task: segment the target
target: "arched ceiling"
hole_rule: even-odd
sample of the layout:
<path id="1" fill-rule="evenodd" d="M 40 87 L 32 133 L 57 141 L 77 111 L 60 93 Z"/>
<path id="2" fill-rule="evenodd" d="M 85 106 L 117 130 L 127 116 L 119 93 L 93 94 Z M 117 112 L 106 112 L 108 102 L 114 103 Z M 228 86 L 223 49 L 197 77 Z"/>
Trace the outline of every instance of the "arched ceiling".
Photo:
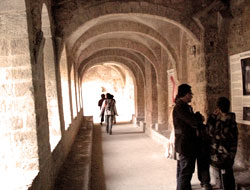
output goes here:
<path id="1" fill-rule="evenodd" d="M 86 8 L 86 6 L 75 8 L 70 18 L 70 22 L 62 27 L 63 37 L 66 43 L 68 59 L 70 64 L 74 64 L 80 75 L 84 73 L 84 67 L 91 62 L 93 65 L 93 60 L 99 57 L 103 57 L 106 52 L 107 54 L 106 59 L 115 59 L 128 60 L 132 63 L 144 74 L 145 64 L 151 64 L 155 70 L 156 76 L 159 71 L 161 62 L 161 54 L 167 54 L 171 62 L 174 66 L 179 63 L 180 50 L 179 50 L 181 41 L 180 36 L 184 33 L 188 36 L 192 37 L 194 40 L 199 41 L 200 29 L 192 19 L 181 12 L 169 7 L 157 5 L 153 3 L 147 3 L 145 4 L 140 1 L 135 1 L 126 3 L 118 2 L 110 2 L 100 1 L 100 3 Z"/>
<path id="2" fill-rule="evenodd" d="M 79 72 L 81 77 L 87 69 L 94 64 L 92 64 L 93 62 L 96 64 L 105 62 L 110 61 L 112 61 L 125 64 L 128 63 L 129 63 L 128 67 L 132 70 L 135 71 L 132 73 L 135 73 L 136 70 L 144 76 L 145 76 L 144 63 L 142 58 L 137 55 L 139 54 L 132 54 L 131 52 L 119 50 L 120 49 L 104 49 L 106 50 L 99 51 L 95 54 L 94 54 L 83 61 L 79 68 Z M 132 69 L 132 68 L 136 68 L 137 69 Z"/>

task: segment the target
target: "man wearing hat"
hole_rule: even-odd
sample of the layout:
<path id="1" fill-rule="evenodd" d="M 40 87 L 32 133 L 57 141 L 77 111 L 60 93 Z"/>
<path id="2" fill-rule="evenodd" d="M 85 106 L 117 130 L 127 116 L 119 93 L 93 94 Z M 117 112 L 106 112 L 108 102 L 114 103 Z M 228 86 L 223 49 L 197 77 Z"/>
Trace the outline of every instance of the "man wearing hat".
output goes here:
<path id="1" fill-rule="evenodd" d="M 204 117 L 198 112 L 194 113 L 192 108 L 189 104 L 193 98 L 193 94 L 191 90 L 191 86 L 187 84 L 181 84 L 178 88 L 178 93 L 175 100 L 176 104 L 173 111 L 173 120 L 175 132 L 175 148 L 178 155 L 177 168 L 177 190 L 191 190 L 191 183 L 192 175 L 195 170 L 195 164 L 196 160 L 199 156 L 200 152 L 199 153 L 200 149 L 198 148 L 199 140 L 197 131 L 198 127 L 203 125 Z M 202 165 L 198 166 L 198 177 L 201 182 L 202 190 L 211 190 L 209 170 L 209 166 L 208 164 L 203 167 Z"/>

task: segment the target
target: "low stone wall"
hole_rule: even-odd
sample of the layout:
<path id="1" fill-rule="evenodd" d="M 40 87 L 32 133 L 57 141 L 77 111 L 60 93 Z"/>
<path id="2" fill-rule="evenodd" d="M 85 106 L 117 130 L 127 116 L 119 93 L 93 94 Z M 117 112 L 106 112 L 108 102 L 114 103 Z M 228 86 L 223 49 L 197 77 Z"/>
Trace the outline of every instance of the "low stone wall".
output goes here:
<path id="1" fill-rule="evenodd" d="M 84 122 L 82 111 L 80 112 L 79 112 L 77 116 L 72 122 L 67 130 L 63 133 L 62 138 L 58 144 L 53 151 L 48 155 L 47 156 L 47 160 L 43 163 L 45 164 L 39 166 L 39 171 L 38 175 L 34 178 L 33 182 L 29 188 L 26 189 L 33 190 L 49 190 L 53 189 L 54 183 L 60 169 L 71 149 L 73 143 L 80 128 Z"/>
<path id="2" fill-rule="evenodd" d="M 55 182 L 54 190 L 80 189 L 84 190 L 88 190 L 90 186 L 91 168 L 92 145 L 93 133 L 93 117 L 84 117 L 84 121 L 83 121 L 78 133 L 72 146 L 67 158 L 62 166 L 58 175 Z"/>

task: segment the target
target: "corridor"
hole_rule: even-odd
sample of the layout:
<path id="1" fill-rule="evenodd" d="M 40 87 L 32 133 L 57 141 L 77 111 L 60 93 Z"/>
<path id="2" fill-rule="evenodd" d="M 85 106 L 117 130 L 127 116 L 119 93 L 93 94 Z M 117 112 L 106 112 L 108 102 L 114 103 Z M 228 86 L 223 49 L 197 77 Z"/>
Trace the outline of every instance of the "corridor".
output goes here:
<path id="1" fill-rule="evenodd" d="M 167 159 L 164 155 L 164 150 L 163 146 L 157 143 L 143 132 L 141 127 L 131 124 L 120 124 L 113 127 L 113 134 L 111 135 L 106 134 L 105 127 L 106 126 L 94 125 L 93 131 L 92 158 L 91 177 L 88 176 L 88 167 L 86 167 L 89 162 L 86 152 L 87 137 L 89 134 L 89 130 L 81 128 L 71 149 L 69 156 L 63 166 L 61 171 L 58 176 L 56 183 L 55 190 L 77 190 L 88 189 L 88 180 L 90 177 L 90 190 L 176 190 L 176 160 Z M 192 180 L 192 188 L 198 190 L 200 188 L 196 173 L 195 173 Z"/>
<path id="2" fill-rule="evenodd" d="M 235 113 L 238 126 L 238 143 L 234 166 L 237 184 L 240 184 L 241 190 L 250 190 L 250 77 L 249 73 L 250 61 L 250 0 L 205 0 L 199 1 L 187 0 L 25 0 L 0 0 L 0 114 L 1 118 L 0 123 L 0 163 L 1 190 L 53 190 L 56 185 L 57 190 L 88 189 L 90 176 L 92 172 L 92 190 L 147 189 L 164 189 L 168 190 L 175 189 L 176 161 L 164 157 L 164 146 L 169 139 L 169 135 L 173 128 L 170 123 L 172 111 L 179 85 L 186 83 L 192 87 L 193 97 L 191 104 L 194 112 L 199 111 L 206 119 L 217 108 L 216 101 L 219 97 L 225 97 L 231 100 L 230 111 Z M 97 104 L 102 94 L 111 93 L 114 97 L 119 115 L 117 122 L 131 121 L 144 127 L 145 133 L 138 127 L 130 125 L 116 125 L 111 136 L 106 134 L 104 128 L 97 125 L 93 127 L 93 121 L 99 123 L 100 109 Z M 195 173 L 193 184 L 200 188 Z M 91 163 L 93 167 L 90 173 Z"/>
<path id="3" fill-rule="evenodd" d="M 93 142 L 93 157 L 92 159 L 95 169 L 92 168 L 91 190 L 176 190 L 176 161 L 164 157 L 164 151 L 163 146 L 159 145 L 151 138 L 142 132 L 142 128 L 132 124 L 123 124 L 113 126 L 113 135 L 108 135 L 105 130 L 105 127 L 95 126 Z M 195 174 L 192 181 L 193 187 L 195 189 L 199 189 L 199 183 L 196 174 Z M 102 172 L 104 181 L 100 181 L 98 178 Z M 102 157 L 98 157 L 98 154 L 101 150 L 102 152 Z M 96 169 L 96 165 L 98 165 L 98 169 Z"/>

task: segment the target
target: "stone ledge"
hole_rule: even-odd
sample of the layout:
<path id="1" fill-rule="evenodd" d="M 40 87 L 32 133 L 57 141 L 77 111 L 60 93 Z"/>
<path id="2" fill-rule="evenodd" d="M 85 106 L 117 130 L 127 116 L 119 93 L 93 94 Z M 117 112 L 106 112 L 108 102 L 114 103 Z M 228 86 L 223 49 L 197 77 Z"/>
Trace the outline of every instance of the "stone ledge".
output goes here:
<path id="1" fill-rule="evenodd" d="M 88 190 L 90 186 L 91 168 L 92 143 L 93 135 L 93 119 L 89 118 L 90 117 L 85 117 L 74 142 L 71 148 L 71 150 L 66 159 L 60 170 L 55 182 L 55 186 L 54 190 L 66 190 L 75 189 Z"/>

